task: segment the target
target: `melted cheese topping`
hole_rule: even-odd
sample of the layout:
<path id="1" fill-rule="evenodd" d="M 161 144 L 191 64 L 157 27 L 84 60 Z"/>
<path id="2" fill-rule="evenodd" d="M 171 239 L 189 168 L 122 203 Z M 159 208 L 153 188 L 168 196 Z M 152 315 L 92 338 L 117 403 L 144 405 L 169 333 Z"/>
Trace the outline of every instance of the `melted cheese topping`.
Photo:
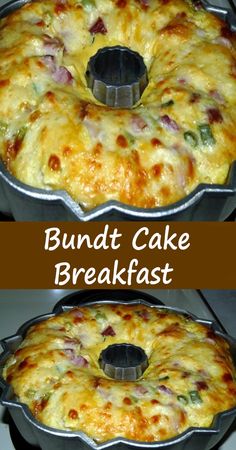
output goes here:
<path id="1" fill-rule="evenodd" d="M 236 394 L 235 373 L 227 342 L 217 335 L 209 328 L 200 324 L 185 316 L 156 308 L 142 305 L 100 305 L 76 308 L 32 326 L 17 351 L 9 358 L 2 374 L 12 386 L 16 395 L 20 401 L 28 405 L 36 419 L 51 427 L 66 430 L 79 430 L 84 432 L 96 441 L 101 442 L 118 436 L 141 441 L 157 441 L 173 437 L 190 427 L 207 427 L 211 426 L 214 415 L 236 405 Z M 101 351 L 113 343 L 131 343 L 144 349 L 150 363 L 141 378 L 134 382 L 110 380 L 100 368 L 98 361 Z"/>
<path id="2" fill-rule="evenodd" d="M 236 159 L 236 137 L 235 133 L 236 115 L 236 61 L 235 38 L 223 21 L 188 1 L 174 0 L 48 0 L 29 3 L 0 21 L 0 153 L 11 173 L 25 183 L 38 188 L 66 190 L 85 209 L 90 209 L 111 199 L 139 207 L 151 208 L 170 204 L 186 196 L 200 183 L 225 183 L 231 162 Z M 115 45 L 126 46 L 142 55 L 148 70 L 149 83 L 139 103 L 131 110 L 117 110 L 101 105 L 93 96 L 86 83 L 85 74 L 90 57 L 103 47 Z"/>

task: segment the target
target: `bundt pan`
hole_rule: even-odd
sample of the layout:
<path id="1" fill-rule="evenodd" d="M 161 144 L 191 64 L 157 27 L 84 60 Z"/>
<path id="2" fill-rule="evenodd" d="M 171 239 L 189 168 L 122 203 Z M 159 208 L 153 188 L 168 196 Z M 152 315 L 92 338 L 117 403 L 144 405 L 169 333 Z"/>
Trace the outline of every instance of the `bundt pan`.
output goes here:
<path id="1" fill-rule="evenodd" d="M 23 221 L 72 220 L 85 221 L 102 220 L 173 220 L 177 221 L 182 220 L 205 221 L 216 220 L 223 221 L 233 212 L 236 206 L 236 162 L 233 163 L 226 182 L 224 185 L 212 184 L 201 184 L 191 193 L 181 200 L 168 206 L 150 209 L 139 208 L 126 205 L 117 201 L 109 201 L 89 211 L 85 211 L 64 191 L 59 191 L 45 190 L 31 187 L 19 181 L 11 175 L 0 160 L 0 211 L 8 215 L 13 216 L 15 220 Z M 206 9 L 218 15 L 229 23 L 232 29 L 236 31 L 236 18 L 233 12 L 233 7 L 221 7 L 212 5 L 214 2 L 201 1 Z M 5 16 L 14 10 L 20 7 L 30 0 L 12 0 L 0 8 L 0 18 Z"/>
<path id="2" fill-rule="evenodd" d="M 131 449 L 146 449 L 150 450 L 155 449 L 182 450 L 186 449 L 197 450 L 207 450 L 215 446 L 222 438 L 232 423 L 236 416 L 236 407 L 216 415 L 210 428 L 190 428 L 176 437 L 167 440 L 150 443 L 131 440 L 124 438 L 116 438 L 99 444 L 80 431 L 76 432 L 64 431 L 47 427 L 36 420 L 30 412 L 27 406 L 17 401 L 10 386 L 1 378 L 1 373 L 6 360 L 9 356 L 18 347 L 30 326 L 48 318 L 56 315 L 77 305 L 86 305 L 103 302 L 123 304 L 125 303 L 140 304 L 167 309 L 179 313 L 186 314 L 194 320 L 207 326 L 214 330 L 215 333 L 226 339 L 229 343 L 233 359 L 236 365 L 236 340 L 223 333 L 219 325 L 215 322 L 199 319 L 194 316 L 179 309 L 164 306 L 163 303 L 150 295 L 137 291 L 126 290 L 120 291 L 99 291 L 89 290 L 71 294 L 60 300 L 54 308 L 52 313 L 43 315 L 36 317 L 22 325 L 15 335 L 9 337 L 2 340 L 1 344 L 4 350 L 0 357 L 0 385 L 2 389 L 0 400 L 2 404 L 7 407 L 17 427 L 25 440 L 32 445 L 40 447 L 43 450 L 66 450 L 89 450 L 102 450 L 108 448 L 114 450 Z"/>

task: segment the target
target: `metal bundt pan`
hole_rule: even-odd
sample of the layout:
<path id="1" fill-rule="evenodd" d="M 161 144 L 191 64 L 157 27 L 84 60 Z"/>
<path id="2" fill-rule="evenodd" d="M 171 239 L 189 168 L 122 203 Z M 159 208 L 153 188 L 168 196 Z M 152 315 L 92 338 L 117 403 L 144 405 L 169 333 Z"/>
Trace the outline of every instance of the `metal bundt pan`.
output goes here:
<path id="1" fill-rule="evenodd" d="M 89 211 L 85 212 L 65 191 L 55 190 L 45 190 L 31 187 L 19 181 L 9 173 L 2 162 L 0 160 L 0 211 L 14 217 L 15 220 L 22 221 L 76 220 L 84 222 L 98 220 L 144 220 L 195 221 L 199 220 L 204 221 L 217 220 L 222 221 L 226 219 L 234 210 L 236 206 L 236 161 L 232 164 L 228 179 L 224 185 L 212 184 L 201 184 L 190 194 L 181 200 L 168 206 L 150 209 L 139 208 L 130 206 L 117 201 L 109 201 Z M 212 0 L 211 4 L 206 1 L 202 2 L 207 10 L 219 15 L 222 19 L 227 20 L 233 30 L 236 30 L 236 17 L 232 8 L 213 6 L 214 0 Z M 0 18 L 5 16 L 16 9 L 28 2 L 30 0 L 13 0 L 0 8 Z"/>
<path id="2" fill-rule="evenodd" d="M 209 327 L 229 342 L 231 353 L 236 366 L 236 340 L 224 333 L 216 322 L 195 318 L 197 317 L 177 308 L 169 307 L 164 306 L 160 301 L 150 295 L 137 291 L 126 290 L 118 291 L 105 291 L 101 292 L 93 290 L 70 294 L 57 303 L 52 313 L 39 316 L 27 322 L 20 327 L 16 334 L 1 341 L 1 344 L 4 350 L 0 357 L 0 385 L 2 389 L 0 400 L 2 404 L 7 407 L 20 433 L 27 442 L 34 446 L 38 446 L 43 450 L 90 450 L 102 450 L 108 448 L 112 450 L 141 450 L 145 449 L 150 450 L 156 449 L 163 450 L 186 450 L 187 448 L 193 450 L 208 450 L 215 446 L 222 438 L 229 428 L 236 416 L 236 407 L 216 415 L 210 428 L 190 428 L 176 437 L 164 441 L 152 442 L 142 442 L 120 438 L 112 439 L 101 444 L 98 444 L 81 431 L 73 432 L 54 429 L 46 426 L 36 420 L 31 413 L 27 406 L 17 401 L 11 387 L 5 382 L 1 376 L 2 370 L 5 363 L 10 354 L 18 347 L 30 326 L 48 318 L 56 315 L 77 305 L 86 305 L 104 302 L 109 303 L 126 304 L 143 304 L 149 306 L 161 308 L 190 316 L 192 319 Z"/>

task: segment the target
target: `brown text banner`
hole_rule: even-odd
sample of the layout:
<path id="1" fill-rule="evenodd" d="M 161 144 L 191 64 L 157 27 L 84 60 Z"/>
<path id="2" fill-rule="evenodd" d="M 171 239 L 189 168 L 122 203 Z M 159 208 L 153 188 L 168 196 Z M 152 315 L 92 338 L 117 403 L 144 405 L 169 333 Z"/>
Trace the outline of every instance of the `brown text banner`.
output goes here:
<path id="1" fill-rule="evenodd" d="M 236 289 L 236 224 L 231 222 L 226 223 L 210 222 L 185 222 L 177 223 L 155 222 L 98 222 L 88 223 L 72 222 L 10 223 L 0 223 L 1 237 L 1 260 L 0 289 L 41 288 L 134 288 L 195 288 Z"/>

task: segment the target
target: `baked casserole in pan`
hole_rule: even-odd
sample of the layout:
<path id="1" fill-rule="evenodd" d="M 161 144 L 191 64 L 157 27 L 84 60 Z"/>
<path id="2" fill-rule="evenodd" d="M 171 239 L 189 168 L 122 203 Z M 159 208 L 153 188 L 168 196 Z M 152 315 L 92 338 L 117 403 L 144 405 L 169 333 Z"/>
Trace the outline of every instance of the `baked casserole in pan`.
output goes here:
<path id="1" fill-rule="evenodd" d="M 10 173 L 27 185 L 45 190 L 65 190 L 86 212 L 113 200 L 139 209 L 150 210 L 171 205 L 189 195 L 200 184 L 225 184 L 232 163 L 236 158 L 235 113 L 236 91 L 236 64 L 235 35 L 224 21 L 204 9 L 199 1 L 177 0 L 48 0 L 27 3 L 1 20 L 0 31 L 0 151 L 2 159 Z M 97 100 L 88 86 L 86 76 L 89 60 L 101 49 L 119 46 L 136 52 L 142 57 L 147 69 L 148 83 L 139 101 L 131 109 L 113 108 L 103 104 Z M 100 72 L 106 78 L 109 64 L 104 60 Z"/>
<path id="2" fill-rule="evenodd" d="M 215 328 L 213 324 L 196 318 L 176 309 L 152 305 L 141 299 L 127 304 L 116 301 L 97 302 L 78 307 L 61 310 L 56 313 L 36 318 L 22 326 L 16 336 L 6 339 L 5 352 L 1 358 L 1 362 L 4 391 L 3 401 L 15 418 L 23 414 L 28 425 L 21 423 L 21 432 L 33 425 L 33 436 L 39 428 L 39 441 L 44 441 L 48 435 L 55 444 L 56 435 L 68 439 L 69 446 L 75 433 L 79 433 L 77 437 L 94 448 L 116 444 L 121 441 L 139 447 L 152 445 L 174 447 L 180 441 L 182 447 L 191 435 L 194 450 L 196 444 L 193 438 L 202 439 L 202 448 L 213 446 L 226 430 L 235 416 L 236 406 L 235 361 L 235 342 Z M 124 347 L 128 345 L 145 352 L 147 363 L 136 378 L 117 377 L 117 367 L 115 372 L 106 372 L 100 361 L 104 351 L 110 350 L 109 364 L 126 368 L 136 364 Z M 113 347 L 118 347 L 115 354 Z"/>

